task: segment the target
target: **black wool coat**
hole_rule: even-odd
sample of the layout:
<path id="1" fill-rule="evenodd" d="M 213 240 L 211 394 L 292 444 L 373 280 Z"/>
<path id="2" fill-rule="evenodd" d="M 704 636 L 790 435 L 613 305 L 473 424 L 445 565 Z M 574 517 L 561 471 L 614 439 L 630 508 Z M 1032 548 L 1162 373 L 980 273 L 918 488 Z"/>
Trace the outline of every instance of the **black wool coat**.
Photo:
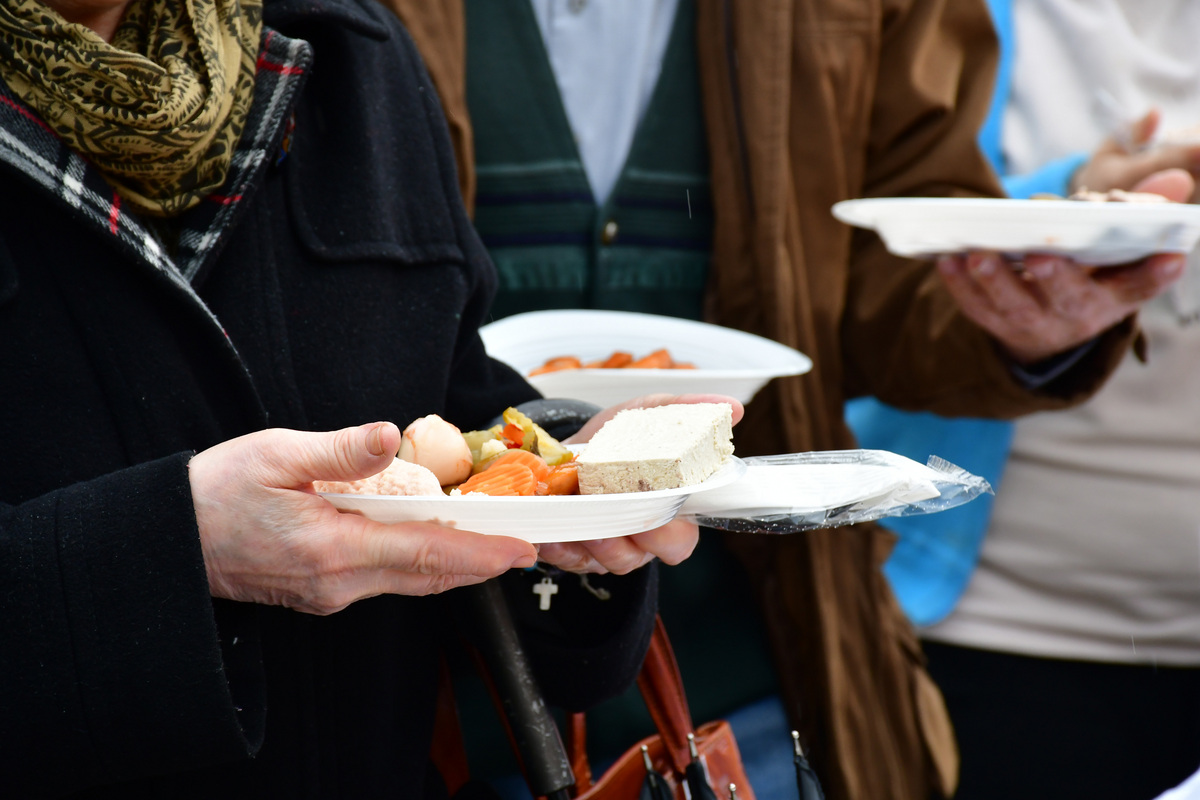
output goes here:
<path id="1" fill-rule="evenodd" d="M 254 110 L 224 189 L 167 227 L 131 216 L 98 173 L 55 138 L 32 111 L 0 84 L 0 728 L 0 797 L 351 798 L 424 796 L 439 642 L 452 627 L 445 597 L 378 597 L 323 619 L 280 608 L 213 600 L 209 595 L 186 474 L 191 453 L 268 425 L 323 431 L 387 418 L 399 424 L 435 412 L 466 429 L 482 426 L 506 407 L 537 396 L 520 376 L 487 356 L 477 333 L 493 296 L 493 269 L 463 211 L 441 110 L 412 44 L 395 19 L 366 0 L 268 1 Z M 606 605 L 565 588 L 526 641 L 552 699 L 580 707 L 621 689 L 631 680 L 649 638 L 655 573 L 645 570 L 609 584 L 617 591 Z M 514 574 L 520 617 L 536 602 L 525 575 Z"/>

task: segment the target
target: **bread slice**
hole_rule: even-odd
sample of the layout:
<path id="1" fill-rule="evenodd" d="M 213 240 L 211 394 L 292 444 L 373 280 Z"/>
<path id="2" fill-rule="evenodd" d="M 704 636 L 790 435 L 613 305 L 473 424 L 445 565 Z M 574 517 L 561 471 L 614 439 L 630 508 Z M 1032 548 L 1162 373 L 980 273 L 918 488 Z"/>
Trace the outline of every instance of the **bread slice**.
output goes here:
<path id="1" fill-rule="evenodd" d="M 669 405 L 643 409 L 629 409 L 619 412 L 596 433 L 577 460 L 580 494 L 602 494 L 648 491 L 683 487 L 700 483 L 716 472 L 732 453 L 732 408 L 727 404 L 706 403 Z"/>

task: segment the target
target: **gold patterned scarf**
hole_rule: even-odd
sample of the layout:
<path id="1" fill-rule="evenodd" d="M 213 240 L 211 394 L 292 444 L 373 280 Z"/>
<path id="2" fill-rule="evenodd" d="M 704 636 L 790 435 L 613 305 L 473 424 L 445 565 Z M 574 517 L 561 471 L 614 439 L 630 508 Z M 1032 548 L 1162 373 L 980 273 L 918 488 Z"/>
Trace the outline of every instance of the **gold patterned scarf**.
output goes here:
<path id="1" fill-rule="evenodd" d="M 68 22 L 39 0 L 4 0 L 0 5 L 0 77 L 17 96 L 37 112 L 70 147 L 98 167 L 123 199 L 140 211 L 157 216 L 172 216 L 189 208 L 223 184 L 251 105 L 262 22 L 262 0 L 133 0 L 109 45 L 88 27 Z"/>

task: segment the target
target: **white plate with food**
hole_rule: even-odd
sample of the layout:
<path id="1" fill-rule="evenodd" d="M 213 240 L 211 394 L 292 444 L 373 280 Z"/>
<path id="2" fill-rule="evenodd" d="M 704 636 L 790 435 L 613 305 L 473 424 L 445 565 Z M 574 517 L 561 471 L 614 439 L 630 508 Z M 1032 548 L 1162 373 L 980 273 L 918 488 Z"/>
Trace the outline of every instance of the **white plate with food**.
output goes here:
<path id="1" fill-rule="evenodd" d="M 320 493 L 340 510 L 360 513 L 370 519 L 385 523 L 428 521 L 486 534 L 513 536 L 535 543 L 580 541 L 632 535 L 661 526 L 673 519 L 686 499 L 695 494 L 726 486 L 742 477 L 747 467 L 740 459 L 730 456 L 717 472 L 699 484 L 672 489 L 614 494 L 518 497 L 497 497 L 475 494 L 455 496 L 388 496 Z"/>
<path id="2" fill-rule="evenodd" d="M 529 381 L 546 397 L 578 399 L 606 407 L 649 393 L 721 393 L 748 404 L 758 390 L 773 378 L 803 374 L 811 369 L 811 359 L 794 349 L 756 335 L 719 326 L 677 318 L 630 312 L 587 310 L 550 310 L 515 315 L 484 326 L 480 331 L 489 353 L 527 376 L 554 358 L 569 357 L 586 366 L 534 374 Z M 665 350 L 672 364 L 687 364 L 681 368 L 630 367 L 608 368 L 587 365 L 608 361 L 616 354 L 626 354 L 636 361 Z"/>
<path id="3" fill-rule="evenodd" d="M 928 258 L 971 250 L 993 250 L 1018 259 L 1030 253 L 1062 255 L 1088 265 L 1109 266 L 1135 261 L 1156 253 L 1188 253 L 1200 239 L 1200 206 L 1166 202 L 1095 202 L 1061 199 L 909 198 L 868 198 L 840 202 L 833 206 L 833 216 L 846 223 L 878 232 L 891 253 L 905 257 Z"/>

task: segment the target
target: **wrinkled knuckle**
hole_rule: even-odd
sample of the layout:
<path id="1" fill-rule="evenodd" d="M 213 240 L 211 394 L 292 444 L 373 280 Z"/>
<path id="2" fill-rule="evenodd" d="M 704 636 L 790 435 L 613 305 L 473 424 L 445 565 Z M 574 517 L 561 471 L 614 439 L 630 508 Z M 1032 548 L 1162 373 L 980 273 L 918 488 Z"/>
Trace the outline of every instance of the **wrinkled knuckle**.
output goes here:
<path id="1" fill-rule="evenodd" d="M 430 576 L 437 581 L 444 578 L 450 567 L 449 561 L 444 552 L 431 541 L 425 541 L 420 546 L 415 555 L 415 570 L 423 575 Z"/>
<path id="2" fill-rule="evenodd" d="M 311 605 L 311 613 L 317 616 L 329 616 L 334 614 L 343 609 L 347 604 L 343 604 L 330 600 L 320 598 Z"/>
<path id="3" fill-rule="evenodd" d="M 342 430 L 339 434 L 333 450 L 334 459 L 340 474 L 353 474 L 356 470 L 356 466 L 348 433 Z"/>
<path id="4" fill-rule="evenodd" d="M 349 605 L 355 598 L 349 597 L 339 582 L 334 580 L 327 576 L 321 575 L 314 578 L 311 582 L 306 604 L 316 615 L 325 616 L 333 614 Z"/>
<path id="5" fill-rule="evenodd" d="M 292 592 L 279 599 L 278 604 L 290 609 L 315 616 L 328 616 L 335 613 L 345 607 L 348 603 L 342 603 L 330 597 L 318 582 L 314 582 L 305 590 L 301 592 Z"/>

